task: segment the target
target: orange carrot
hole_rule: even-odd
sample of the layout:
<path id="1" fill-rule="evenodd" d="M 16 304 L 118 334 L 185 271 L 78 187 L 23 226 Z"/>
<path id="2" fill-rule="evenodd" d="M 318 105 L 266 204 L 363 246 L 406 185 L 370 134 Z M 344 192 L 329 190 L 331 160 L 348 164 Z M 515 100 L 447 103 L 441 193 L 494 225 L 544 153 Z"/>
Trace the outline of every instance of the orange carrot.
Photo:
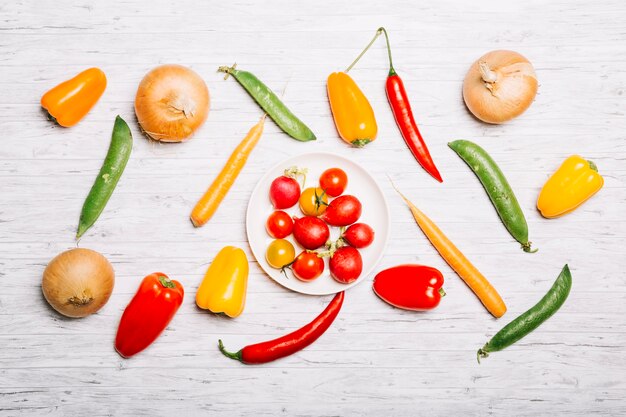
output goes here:
<path id="1" fill-rule="evenodd" d="M 266 114 L 261 119 L 248 133 L 233 152 L 223 168 L 211 185 L 193 209 L 190 218 L 195 227 L 200 227 L 209 221 L 226 195 L 244 166 L 249 156 L 261 137 L 263 130 Z"/>
<path id="2" fill-rule="evenodd" d="M 429 240 L 442 257 L 459 276 L 471 289 L 490 313 L 497 318 L 501 317 L 506 311 L 506 305 L 494 287 L 433 222 L 401 193 L 392 183 L 398 193 L 409 207 L 416 222 Z"/>

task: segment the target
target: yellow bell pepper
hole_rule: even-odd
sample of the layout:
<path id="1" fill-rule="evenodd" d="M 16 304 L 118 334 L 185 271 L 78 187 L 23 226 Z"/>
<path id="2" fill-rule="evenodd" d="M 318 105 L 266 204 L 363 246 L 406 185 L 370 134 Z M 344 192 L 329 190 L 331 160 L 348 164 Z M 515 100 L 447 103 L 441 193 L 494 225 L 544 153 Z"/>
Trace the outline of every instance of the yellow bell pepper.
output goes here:
<path id="1" fill-rule="evenodd" d="M 357 147 L 362 147 L 376 139 L 377 133 L 377 125 L 373 109 L 366 97 L 351 77 L 346 72 L 335 72 L 329 75 L 327 83 L 328 96 L 334 121 L 340 136 L 345 142 Z"/>
<path id="2" fill-rule="evenodd" d="M 544 217 L 549 218 L 554 218 L 563 215 L 572 211 L 592 196 L 601 189 L 604 183 L 603 177 L 597 172 L 597 168 L 593 162 L 586 160 L 579 156 L 575 155 L 567 158 L 560 167 L 548 180 L 543 187 L 539 195 L 537 203 L 537 208 Z"/>
<path id="3" fill-rule="evenodd" d="M 227 246 L 221 249 L 209 267 L 196 294 L 196 304 L 202 309 L 208 310 L 214 313 L 223 313 L 230 317 L 237 317 L 244 311 L 249 270 L 247 257 L 242 249 L 231 246 Z"/>

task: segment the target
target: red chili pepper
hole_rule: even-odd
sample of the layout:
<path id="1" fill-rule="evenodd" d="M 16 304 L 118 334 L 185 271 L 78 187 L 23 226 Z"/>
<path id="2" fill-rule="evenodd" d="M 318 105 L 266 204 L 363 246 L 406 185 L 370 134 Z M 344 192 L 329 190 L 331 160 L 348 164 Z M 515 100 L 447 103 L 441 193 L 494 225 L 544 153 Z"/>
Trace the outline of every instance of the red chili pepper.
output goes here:
<path id="1" fill-rule="evenodd" d="M 336 318 L 341 308 L 344 298 L 344 293 L 343 291 L 336 294 L 334 298 L 322 313 L 311 322 L 303 327 L 285 336 L 269 341 L 247 346 L 235 353 L 226 351 L 221 340 L 219 340 L 218 345 L 220 350 L 225 356 L 239 361 L 245 364 L 260 364 L 270 362 L 290 355 L 308 346 L 316 340 L 326 331 Z"/>
<path id="2" fill-rule="evenodd" d="M 118 329 L 115 344 L 115 348 L 120 355 L 126 358 L 130 357 L 140 352 L 154 342 L 167 326 L 174 316 L 182 303 L 184 295 L 184 289 L 178 281 L 170 280 L 167 275 L 160 272 L 156 272 L 145 277 L 142 281 L 137 292 L 123 313 Z"/>
<path id="3" fill-rule="evenodd" d="M 394 115 L 397 124 L 405 141 L 415 158 L 428 173 L 439 182 L 443 182 L 440 174 L 433 161 L 426 145 L 420 133 L 413 116 L 409 100 L 401 78 L 397 74 L 392 64 L 392 58 L 388 35 L 385 29 L 382 27 L 377 30 L 384 33 L 386 39 L 390 68 L 386 84 L 386 93 Z"/>
<path id="4" fill-rule="evenodd" d="M 381 299 L 395 307 L 408 310 L 418 311 L 429 310 L 438 306 L 442 296 L 446 295 L 442 287 L 444 280 L 440 271 L 431 267 L 420 265 L 412 265 L 408 264 L 394 267 L 384 270 L 377 274 L 374 280 L 373 290 Z"/>

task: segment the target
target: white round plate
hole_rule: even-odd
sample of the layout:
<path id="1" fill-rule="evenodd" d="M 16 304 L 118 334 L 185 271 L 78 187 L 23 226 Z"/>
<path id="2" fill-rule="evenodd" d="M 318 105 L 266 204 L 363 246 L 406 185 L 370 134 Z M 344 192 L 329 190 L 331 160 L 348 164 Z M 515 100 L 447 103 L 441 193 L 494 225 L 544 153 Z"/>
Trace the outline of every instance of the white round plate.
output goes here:
<path id="1" fill-rule="evenodd" d="M 255 258 L 266 273 L 274 280 L 288 289 L 304 294 L 317 295 L 333 294 L 348 289 L 364 280 L 373 270 L 382 257 L 389 237 L 390 225 L 390 216 L 385 196 L 377 183 L 364 168 L 349 159 L 330 153 L 308 153 L 286 159 L 267 171 L 257 184 L 249 201 L 246 217 L 246 224 L 248 240 Z M 328 266 L 328 260 L 325 260 L 325 269 L 322 275 L 314 281 L 306 282 L 300 281 L 287 269 L 286 276 L 279 270 L 270 267 L 265 258 L 266 249 L 273 239 L 266 232 L 265 225 L 267 218 L 274 210 L 269 199 L 269 189 L 272 181 L 283 173 L 285 169 L 293 166 L 308 169 L 305 188 L 317 186 L 319 177 L 326 169 L 336 167 L 345 171 L 348 177 L 348 184 L 344 194 L 354 195 L 361 201 L 363 209 L 359 221 L 370 225 L 375 231 L 374 241 L 368 248 L 360 249 L 363 260 L 363 271 L 359 278 L 351 284 L 342 284 L 331 278 Z M 285 211 L 294 216 L 303 216 L 297 205 Z M 295 245 L 296 255 L 304 249 L 290 236 L 286 239 Z M 333 242 L 339 237 L 339 228 L 330 227 Z"/>

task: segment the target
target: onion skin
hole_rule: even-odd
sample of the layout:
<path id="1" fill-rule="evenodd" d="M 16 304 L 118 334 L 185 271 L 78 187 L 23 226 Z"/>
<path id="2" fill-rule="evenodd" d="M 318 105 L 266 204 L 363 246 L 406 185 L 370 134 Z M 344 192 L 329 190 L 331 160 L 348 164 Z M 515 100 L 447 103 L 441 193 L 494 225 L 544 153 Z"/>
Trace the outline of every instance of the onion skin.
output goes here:
<path id="1" fill-rule="evenodd" d="M 504 50 L 496 50 L 485 54 L 472 64 L 465 78 L 463 85 L 463 98 L 470 112 L 481 121 L 492 124 L 499 124 L 510 120 L 520 115 L 530 106 L 536 95 L 538 87 L 538 83 L 533 66 L 525 57 L 516 52 Z"/>
<path id="2" fill-rule="evenodd" d="M 209 91 L 205 83 L 199 75 L 187 67 L 169 64 L 157 67 L 150 71 L 142 80 L 138 88 L 135 100 L 135 112 L 141 128 L 147 135 L 156 140 L 166 142 L 180 142 L 189 138 L 207 119 L 210 103 Z"/>
<path id="3" fill-rule="evenodd" d="M 65 316 L 75 318 L 80 318 L 94 313 L 104 306 L 110 298 L 114 285 L 114 271 L 108 260 L 98 252 L 88 249 L 77 248 L 63 252 L 50 261 L 43 274 L 42 289 L 45 299 L 56 311 Z"/>

